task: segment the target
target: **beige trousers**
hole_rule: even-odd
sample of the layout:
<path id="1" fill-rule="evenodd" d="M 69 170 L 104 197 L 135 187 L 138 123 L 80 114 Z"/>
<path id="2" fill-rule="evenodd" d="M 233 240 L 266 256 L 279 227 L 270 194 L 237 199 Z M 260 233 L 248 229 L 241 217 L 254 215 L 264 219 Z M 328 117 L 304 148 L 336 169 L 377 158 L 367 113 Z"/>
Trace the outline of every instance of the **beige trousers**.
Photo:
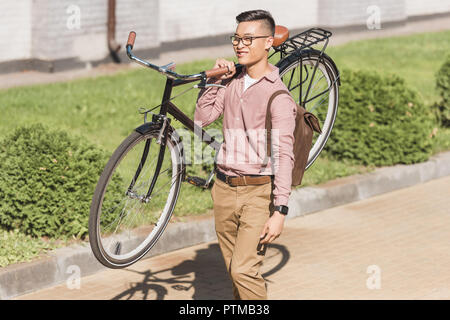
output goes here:
<path id="1" fill-rule="evenodd" d="M 260 185 L 253 185 L 232 187 L 217 178 L 211 190 L 211 194 L 214 204 L 215 228 L 219 244 L 233 287 L 234 299 L 249 299 L 254 300 L 267 299 L 266 283 L 261 274 L 260 269 L 266 250 L 266 246 L 259 243 L 262 230 L 269 217 L 273 212 L 272 202 L 273 198 L 273 182 Z"/>

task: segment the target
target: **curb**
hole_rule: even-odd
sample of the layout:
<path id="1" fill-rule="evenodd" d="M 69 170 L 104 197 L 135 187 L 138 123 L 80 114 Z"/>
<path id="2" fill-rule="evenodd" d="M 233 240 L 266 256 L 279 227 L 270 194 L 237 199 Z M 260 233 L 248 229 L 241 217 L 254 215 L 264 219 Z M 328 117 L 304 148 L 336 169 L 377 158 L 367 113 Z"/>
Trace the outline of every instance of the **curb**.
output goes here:
<path id="1" fill-rule="evenodd" d="M 435 179 L 450 175 L 450 151 L 434 155 L 426 162 L 410 165 L 398 165 L 376 169 L 375 171 L 336 179 L 314 187 L 304 187 L 292 191 L 289 201 L 290 213 L 287 217 L 289 219 L 310 214 L 333 207 L 361 200 Z M 83 277 L 107 269 L 96 260 L 91 251 L 89 244 L 85 244 L 56 249 L 48 253 L 44 258 L 28 263 L 23 263 L 9 266 L 0 270 L 0 299 L 9 299 L 48 287 L 63 283 L 73 278 L 74 266 L 80 271 L 79 275 Z M 199 244 L 216 240 L 213 217 L 208 215 L 203 217 L 195 217 L 193 221 L 185 222 L 170 223 L 158 242 L 145 258 Z"/>
<path id="2" fill-rule="evenodd" d="M 334 207 L 345 204 L 369 198 L 381 194 L 408 187 L 431 180 L 436 179 L 450 175 L 450 152 L 447 151 L 436 154 L 430 157 L 428 161 L 410 165 L 398 165 L 376 169 L 372 172 L 335 179 L 314 187 L 306 187 L 298 189 L 292 191 L 289 202 L 290 213 L 288 217 L 291 218 L 301 216 Z"/>

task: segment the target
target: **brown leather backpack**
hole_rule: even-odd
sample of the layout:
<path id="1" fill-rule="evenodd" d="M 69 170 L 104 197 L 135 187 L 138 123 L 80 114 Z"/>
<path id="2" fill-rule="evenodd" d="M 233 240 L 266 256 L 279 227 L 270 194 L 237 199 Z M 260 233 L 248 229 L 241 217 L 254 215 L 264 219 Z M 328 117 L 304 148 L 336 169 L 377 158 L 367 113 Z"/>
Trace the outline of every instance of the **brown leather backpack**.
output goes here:
<path id="1" fill-rule="evenodd" d="M 305 110 L 304 108 L 297 104 L 296 124 L 294 132 L 294 144 L 293 148 L 294 158 L 294 166 L 292 172 L 292 186 L 296 186 L 300 185 L 303 177 L 312 143 L 313 135 L 313 131 L 320 133 L 322 132 L 320 126 L 319 121 L 315 115 Z M 266 166 L 268 161 L 268 157 L 271 157 L 271 114 L 270 109 L 273 99 L 280 94 L 291 94 L 285 90 L 278 90 L 270 97 L 267 108 L 266 117 L 266 137 L 267 153 L 262 166 Z"/>

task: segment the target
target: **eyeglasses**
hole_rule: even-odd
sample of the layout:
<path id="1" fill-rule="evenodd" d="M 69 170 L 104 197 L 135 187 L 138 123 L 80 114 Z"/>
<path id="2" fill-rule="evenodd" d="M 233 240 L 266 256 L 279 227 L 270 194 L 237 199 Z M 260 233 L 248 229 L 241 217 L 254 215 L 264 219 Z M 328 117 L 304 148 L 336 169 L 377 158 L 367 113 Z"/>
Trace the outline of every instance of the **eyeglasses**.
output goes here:
<path id="1" fill-rule="evenodd" d="M 240 37 L 233 35 L 234 36 L 230 36 L 231 41 L 234 46 L 238 46 L 240 41 L 242 40 L 243 45 L 248 46 L 250 46 L 252 43 L 253 39 L 262 38 L 266 38 L 271 36 L 250 36 Z"/>

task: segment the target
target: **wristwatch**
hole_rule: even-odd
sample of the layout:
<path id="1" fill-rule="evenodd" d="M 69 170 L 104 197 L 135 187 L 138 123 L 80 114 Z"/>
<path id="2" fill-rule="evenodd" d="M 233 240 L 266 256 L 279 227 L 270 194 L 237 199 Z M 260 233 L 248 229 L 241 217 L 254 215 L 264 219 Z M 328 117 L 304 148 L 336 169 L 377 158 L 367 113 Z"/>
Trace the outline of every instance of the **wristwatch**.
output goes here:
<path id="1" fill-rule="evenodd" d="M 278 211 L 284 215 L 287 215 L 288 213 L 288 207 L 284 205 L 277 205 L 279 206 L 274 206 L 274 210 L 277 211 Z"/>

